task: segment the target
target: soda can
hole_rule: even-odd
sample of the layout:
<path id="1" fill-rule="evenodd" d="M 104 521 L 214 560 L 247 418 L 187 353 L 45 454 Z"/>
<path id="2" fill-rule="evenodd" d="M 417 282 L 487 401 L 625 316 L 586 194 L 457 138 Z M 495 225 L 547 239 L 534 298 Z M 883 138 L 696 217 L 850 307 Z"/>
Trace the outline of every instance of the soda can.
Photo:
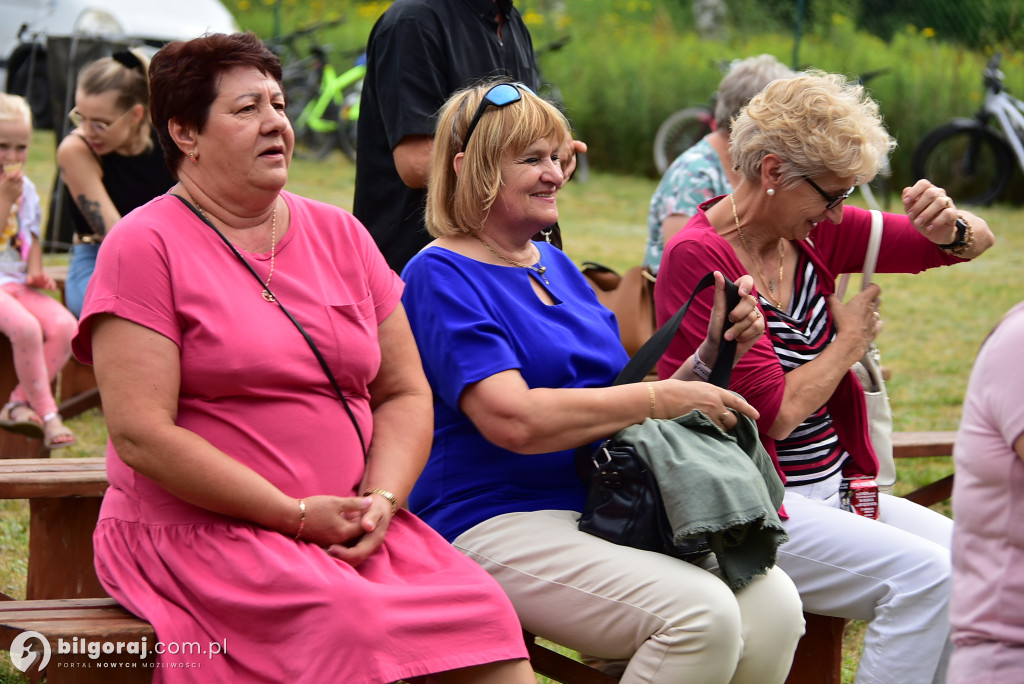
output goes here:
<path id="1" fill-rule="evenodd" d="M 874 478 L 863 476 L 853 476 L 851 477 L 844 477 L 840 486 L 840 496 L 841 508 L 871 519 L 879 519 L 879 498 L 878 487 Z"/>

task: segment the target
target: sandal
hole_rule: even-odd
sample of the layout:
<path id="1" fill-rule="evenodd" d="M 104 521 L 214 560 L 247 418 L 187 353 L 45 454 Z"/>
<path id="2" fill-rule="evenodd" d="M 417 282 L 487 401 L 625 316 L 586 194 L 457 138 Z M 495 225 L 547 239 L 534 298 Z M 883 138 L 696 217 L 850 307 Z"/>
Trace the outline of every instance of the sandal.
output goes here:
<path id="1" fill-rule="evenodd" d="M 40 438 L 44 437 L 43 421 L 29 405 L 23 402 L 8 402 L 0 411 L 0 427 L 11 432 L 35 438 Z"/>
<path id="2" fill-rule="evenodd" d="M 55 412 L 46 416 L 43 428 L 44 434 L 43 441 L 44 447 L 51 450 L 70 446 L 76 443 L 76 439 L 73 433 L 63 424 L 59 415 Z"/>

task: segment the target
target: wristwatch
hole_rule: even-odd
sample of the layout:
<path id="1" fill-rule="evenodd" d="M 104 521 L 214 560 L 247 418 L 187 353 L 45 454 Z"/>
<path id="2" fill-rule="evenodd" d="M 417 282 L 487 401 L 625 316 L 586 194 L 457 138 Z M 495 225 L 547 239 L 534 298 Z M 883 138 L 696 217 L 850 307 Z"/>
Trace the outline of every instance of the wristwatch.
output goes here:
<path id="1" fill-rule="evenodd" d="M 968 245 L 967 234 L 970 229 L 969 225 L 962 217 L 958 217 L 955 222 L 956 232 L 954 240 L 949 243 L 936 245 L 941 249 L 954 252 Z"/>

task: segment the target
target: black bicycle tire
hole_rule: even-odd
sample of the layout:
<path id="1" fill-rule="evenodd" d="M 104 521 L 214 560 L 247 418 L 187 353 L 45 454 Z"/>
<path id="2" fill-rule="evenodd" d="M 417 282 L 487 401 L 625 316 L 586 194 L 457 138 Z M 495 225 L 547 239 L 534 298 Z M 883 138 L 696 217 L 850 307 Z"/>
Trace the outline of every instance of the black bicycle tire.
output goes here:
<path id="1" fill-rule="evenodd" d="M 915 178 L 926 178 L 943 189 L 959 204 L 972 205 L 987 205 L 996 201 L 1004 194 L 1012 176 L 1014 163 L 1012 151 L 1002 135 L 976 120 L 961 120 L 948 123 L 933 130 L 924 137 L 915 150 L 912 159 L 912 167 Z M 975 154 L 982 155 L 974 159 L 973 169 L 964 169 L 964 153 L 972 143 L 976 145 Z"/>
<path id="2" fill-rule="evenodd" d="M 659 127 L 654 139 L 653 150 L 655 164 L 659 174 L 663 174 L 671 163 L 683 152 L 710 132 L 713 113 L 709 106 L 699 105 L 678 110 L 665 119 Z"/>

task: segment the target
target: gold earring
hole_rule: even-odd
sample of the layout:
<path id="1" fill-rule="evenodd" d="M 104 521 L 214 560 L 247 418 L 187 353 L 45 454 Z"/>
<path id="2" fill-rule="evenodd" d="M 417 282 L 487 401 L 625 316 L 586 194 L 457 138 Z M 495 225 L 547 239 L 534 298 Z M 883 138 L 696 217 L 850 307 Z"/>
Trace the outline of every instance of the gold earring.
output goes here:
<path id="1" fill-rule="evenodd" d="M 197 161 L 197 156 L 194 150 L 193 150 L 188 153 L 188 157 L 192 165 L 195 165 Z"/>

